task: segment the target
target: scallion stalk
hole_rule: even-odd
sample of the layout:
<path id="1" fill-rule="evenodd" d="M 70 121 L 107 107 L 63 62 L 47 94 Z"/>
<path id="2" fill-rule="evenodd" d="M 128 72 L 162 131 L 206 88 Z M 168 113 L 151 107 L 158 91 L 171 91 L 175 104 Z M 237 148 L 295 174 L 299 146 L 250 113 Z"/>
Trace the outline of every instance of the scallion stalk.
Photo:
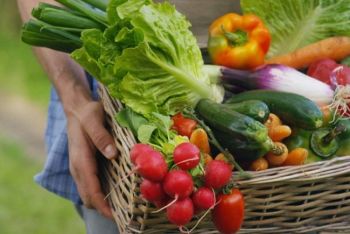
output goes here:
<path id="1" fill-rule="evenodd" d="M 78 15 L 73 12 L 63 8 L 44 3 L 40 3 L 37 7 L 32 10 L 32 16 L 41 21 L 55 26 L 69 28 L 86 29 L 95 28 L 104 29 L 105 27 L 99 23 L 91 19 L 85 17 L 81 15 Z"/>
<path id="2" fill-rule="evenodd" d="M 81 0 L 55 0 L 68 8 L 76 10 L 84 14 L 88 17 L 106 26 L 108 26 L 107 14 L 106 12 L 94 7 L 87 3 Z"/>
<path id="3" fill-rule="evenodd" d="M 80 48 L 82 46 L 82 42 L 79 37 L 71 33 L 64 30 L 58 29 L 50 25 L 40 21 L 36 20 L 29 20 L 22 28 L 22 33 L 21 37 L 22 41 L 28 44 L 35 46 L 45 47 L 64 52 L 70 53 L 76 49 Z"/>
<path id="4" fill-rule="evenodd" d="M 85 2 L 101 10 L 106 11 L 108 4 L 109 0 L 82 0 Z"/>

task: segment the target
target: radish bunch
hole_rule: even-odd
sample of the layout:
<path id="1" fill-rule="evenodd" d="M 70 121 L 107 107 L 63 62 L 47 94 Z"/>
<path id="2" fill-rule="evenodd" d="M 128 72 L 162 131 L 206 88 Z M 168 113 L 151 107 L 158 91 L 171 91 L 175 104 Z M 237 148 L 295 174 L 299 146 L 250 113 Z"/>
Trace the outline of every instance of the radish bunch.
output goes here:
<path id="1" fill-rule="evenodd" d="M 189 142 L 185 142 L 176 146 L 173 152 L 171 164 L 174 164 L 169 171 L 164 156 L 150 146 L 145 144 L 137 144 L 131 149 L 130 154 L 131 160 L 135 166 L 135 169 L 143 179 L 140 187 L 140 191 L 143 198 L 152 203 L 161 210 L 155 211 L 157 212 L 166 209 L 167 219 L 172 223 L 176 225 L 181 229 L 185 225 L 193 218 L 195 211 L 200 211 L 212 209 L 215 205 L 215 190 L 220 189 L 229 183 L 232 171 L 229 165 L 225 161 L 213 160 L 207 164 L 202 174 L 199 178 L 203 186 L 195 187 L 193 177 L 190 170 L 198 167 L 201 160 L 201 153 L 197 146 Z"/>

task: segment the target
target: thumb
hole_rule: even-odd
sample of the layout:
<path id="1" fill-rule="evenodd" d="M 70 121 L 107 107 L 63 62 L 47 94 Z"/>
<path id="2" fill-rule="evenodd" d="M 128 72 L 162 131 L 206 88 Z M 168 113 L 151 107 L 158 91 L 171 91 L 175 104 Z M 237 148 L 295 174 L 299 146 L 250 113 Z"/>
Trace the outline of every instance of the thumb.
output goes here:
<path id="1" fill-rule="evenodd" d="M 93 143 L 96 147 L 105 157 L 109 159 L 113 159 L 116 158 L 117 154 L 117 150 L 113 138 L 103 125 L 103 121 L 99 118 L 95 117 L 97 116 L 91 115 L 89 121 L 83 121 L 83 123 L 82 124 L 86 132 Z"/>

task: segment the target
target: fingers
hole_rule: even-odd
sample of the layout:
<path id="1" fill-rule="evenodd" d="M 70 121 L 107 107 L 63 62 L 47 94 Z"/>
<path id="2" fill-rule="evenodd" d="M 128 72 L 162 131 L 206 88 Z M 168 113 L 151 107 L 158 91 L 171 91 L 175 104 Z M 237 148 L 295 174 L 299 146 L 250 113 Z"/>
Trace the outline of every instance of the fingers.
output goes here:
<path id="1" fill-rule="evenodd" d="M 91 102 L 85 107 L 80 116 L 80 122 L 86 132 L 93 143 L 96 147 L 105 157 L 109 159 L 113 159 L 117 157 L 117 152 L 113 138 L 106 129 L 103 124 L 104 122 L 104 114 L 103 109 L 100 103 L 96 102 Z"/>
<path id="2" fill-rule="evenodd" d="M 69 152 L 69 161 L 70 171 L 77 186 L 78 191 L 82 200 L 84 204 L 87 208 L 94 208 L 99 211 L 102 215 L 108 218 L 112 218 L 112 213 L 110 208 L 108 204 L 104 199 L 105 196 L 102 191 L 98 176 L 97 164 L 95 156 L 96 151 L 88 137 L 79 124 L 78 120 L 71 119 L 68 123 L 68 130 Z"/>

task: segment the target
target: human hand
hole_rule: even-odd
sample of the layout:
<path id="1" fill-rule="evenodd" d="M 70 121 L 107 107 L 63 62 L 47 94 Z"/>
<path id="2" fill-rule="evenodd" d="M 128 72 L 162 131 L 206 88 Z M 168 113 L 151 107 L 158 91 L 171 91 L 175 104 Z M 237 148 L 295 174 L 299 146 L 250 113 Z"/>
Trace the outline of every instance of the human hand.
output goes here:
<path id="1" fill-rule="evenodd" d="M 101 103 L 93 101 L 89 101 L 84 105 L 75 110 L 73 114 L 67 116 L 68 137 L 69 147 L 69 153 L 70 171 L 76 183 L 79 193 L 84 204 L 88 208 L 94 208 L 107 218 L 112 218 L 111 210 L 107 202 L 104 198 L 105 196 L 102 191 L 98 176 L 98 172 L 96 158 L 96 150 L 99 150 L 106 158 L 111 159 L 115 158 L 117 154 L 116 148 L 112 137 L 104 127 L 104 113 Z"/>

